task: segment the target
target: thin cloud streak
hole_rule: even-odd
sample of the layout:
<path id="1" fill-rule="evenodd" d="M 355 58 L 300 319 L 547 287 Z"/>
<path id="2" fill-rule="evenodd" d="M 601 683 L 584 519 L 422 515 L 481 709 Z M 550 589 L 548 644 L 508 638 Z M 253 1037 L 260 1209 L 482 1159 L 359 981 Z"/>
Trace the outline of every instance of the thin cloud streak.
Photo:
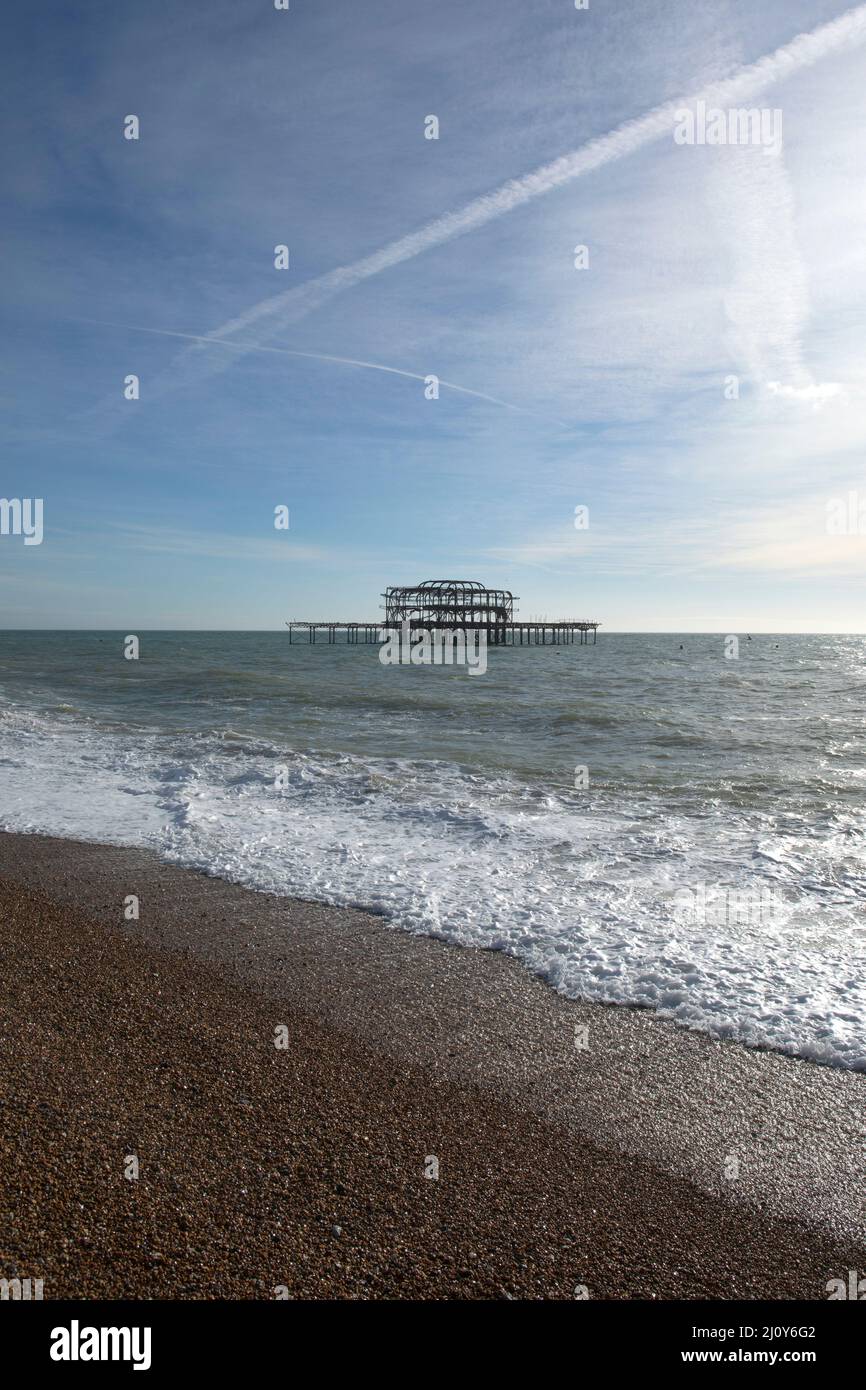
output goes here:
<path id="1" fill-rule="evenodd" d="M 828 505 L 834 501 L 844 509 L 848 489 L 837 486 L 825 492 L 810 495 L 784 505 L 763 503 L 729 512 L 723 529 L 715 519 L 693 515 L 667 523 L 655 521 L 652 534 L 638 538 L 614 525 L 595 522 L 591 531 L 574 532 L 560 525 L 538 533 L 516 545 L 489 548 L 483 553 L 498 563 L 542 568 L 558 566 L 557 573 L 583 576 L 590 561 L 592 576 L 644 576 L 657 571 L 668 577 L 693 577 L 698 579 L 735 573 L 751 576 L 801 579 L 862 577 L 866 547 L 866 534 L 850 529 L 843 535 L 828 530 Z"/>
<path id="2" fill-rule="evenodd" d="M 294 350 L 235 340 L 224 339 L 210 335 L 199 335 L 134 325 L 110 323 L 100 320 L 80 319 L 76 321 L 112 328 L 180 339 L 232 349 L 244 355 L 249 352 L 260 352 L 374 370 L 426 383 L 427 377 L 421 374 L 379 363 L 333 355 Z M 535 415 L 565 428 L 564 422 L 479 391 L 461 385 L 437 376 L 438 385 L 453 391 L 518 413 Z"/>
<path id="3" fill-rule="evenodd" d="M 221 533 L 197 533 L 129 523 L 118 523 L 112 528 L 122 540 L 126 549 L 162 554 L 171 554 L 196 558 L 207 557 L 251 563 L 334 563 L 334 553 L 320 547 L 298 543 L 288 537 L 281 539 L 266 537 L 259 538 Z"/>

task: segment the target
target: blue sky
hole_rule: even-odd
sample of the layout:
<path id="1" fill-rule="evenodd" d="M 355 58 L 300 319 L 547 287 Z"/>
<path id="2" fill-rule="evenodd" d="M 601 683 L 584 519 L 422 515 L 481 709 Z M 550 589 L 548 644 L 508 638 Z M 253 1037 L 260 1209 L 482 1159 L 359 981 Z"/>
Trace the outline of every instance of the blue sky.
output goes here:
<path id="1" fill-rule="evenodd" d="M 2 41 L 5 219 L 2 382 L 4 441 L 0 496 L 44 498 L 45 536 L 39 547 L 0 535 L 0 626 L 279 628 L 287 616 L 375 617 L 384 585 L 455 575 L 513 589 L 523 614 L 594 618 L 615 629 L 864 631 L 864 534 L 828 535 L 827 504 L 854 491 L 865 509 L 866 9 L 822 0 L 594 0 L 581 12 L 568 0 L 292 0 L 288 13 L 263 0 L 203 4 L 92 2 L 7 8 Z M 783 151 L 676 144 L 666 106 L 707 90 L 783 112 Z M 141 400 L 123 400 L 126 375 L 139 376 Z M 273 528 L 277 505 L 291 508 L 290 531 Z M 140 139 L 123 139 L 126 115 L 140 117 Z M 290 269 L 274 269 L 276 245 L 290 246 Z M 423 379 L 454 383 L 429 401 Z M 575 530 L 574 507 L 589 507 L 589 529 Z M 438 116 L 439 140 L 424 139 L 426 116 Z M 589 267 L 575 269 L 574 246 L 589 247 Z"/>

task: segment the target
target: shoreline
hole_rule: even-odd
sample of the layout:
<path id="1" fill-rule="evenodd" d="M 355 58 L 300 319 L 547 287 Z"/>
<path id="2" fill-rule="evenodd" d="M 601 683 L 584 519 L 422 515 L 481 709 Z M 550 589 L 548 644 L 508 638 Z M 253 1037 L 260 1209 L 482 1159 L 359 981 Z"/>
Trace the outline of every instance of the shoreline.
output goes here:
<path id="1" fill-rule="evenodd" d="M 300 1298 L 571 1298 L 580 1286 L 593 1298 L 826 1298 L 826 1282 L 866 1263 L 861 1142 L 866 1076 L 710 1038 L 638 1009 L 566 1000 L 508 956 L 412 936 L 367 913 L 254 892 L 162 861 L 148 851 L 4 832 L 0 837 L 0 906 L 3 916 L 3 1164 L 8 1180 L 0 1222 L 0 1272 L 45 1278 L 45 1297 L 272 1297 L 277 1286 Z M 122 1150 L 138 1153 L 140 1178 L 124 1179 Z M 125 921 L 122 903 L 132 893 L 140 898 L 140 920 Z M 273 1046 L 278 1024 L 288 1028 L 288 1049 Z M 424 1176 L 431 1157 L 439 1162 L 439 1179 Z"/>

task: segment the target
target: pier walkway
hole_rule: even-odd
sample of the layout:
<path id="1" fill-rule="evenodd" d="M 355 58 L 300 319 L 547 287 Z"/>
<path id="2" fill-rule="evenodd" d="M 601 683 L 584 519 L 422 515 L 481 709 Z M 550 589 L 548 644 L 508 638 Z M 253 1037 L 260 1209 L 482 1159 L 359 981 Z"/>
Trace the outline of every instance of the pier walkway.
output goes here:
<path id="1" fill-rule="evenodd" d="M 553 620 L 523 621 L 516 620 L 498 624 L 467 624 L 465 631 L 486 630 L 488 645 L 550 645 L 583 644 L 596 643 L 600 622 L 585 620 Z M 347 644 L 378 644 L 383 640 L 381 633 L 391 626 L 380 621 L 292 620 L 286 623 L 291 644 L 295 632 L 306 633 L 308 642 L 312 644 L 320 640 L 333 644 L 338 641 L 338 634 L 344 634 Z M 439 624 L 439 630 L 454 630 L 454 624 Z M 424 624 L 413 621 L 412 628 L 423 628 Z"/>

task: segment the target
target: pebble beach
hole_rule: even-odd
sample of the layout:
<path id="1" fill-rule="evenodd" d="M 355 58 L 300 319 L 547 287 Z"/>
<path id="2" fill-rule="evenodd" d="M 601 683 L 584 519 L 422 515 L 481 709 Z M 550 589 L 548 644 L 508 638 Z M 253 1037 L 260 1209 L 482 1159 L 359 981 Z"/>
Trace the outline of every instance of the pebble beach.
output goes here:
<path id="1" fill-rule="evenodd" d="M 163 863 L 145 852 L 9 833 L 0 837 L 0 912 L 3 918 L 0 1251 L 5 1275 L 44 1279 L 44 1298 L 243 1299 L 821 1299 L 828 1282 L 866 1259 L 857 1144 L 866 1077 L 706 1038 L 634 1010 L 563 1000 L 503 956 L 406 936 L 375 917 L 257 893 Z M 140 899 L 139 920 L 126 920 L 123 904 L 131 893 Z M 724 1178 L 726 1158 L 739 1152 L 741 1178 Z"/>

